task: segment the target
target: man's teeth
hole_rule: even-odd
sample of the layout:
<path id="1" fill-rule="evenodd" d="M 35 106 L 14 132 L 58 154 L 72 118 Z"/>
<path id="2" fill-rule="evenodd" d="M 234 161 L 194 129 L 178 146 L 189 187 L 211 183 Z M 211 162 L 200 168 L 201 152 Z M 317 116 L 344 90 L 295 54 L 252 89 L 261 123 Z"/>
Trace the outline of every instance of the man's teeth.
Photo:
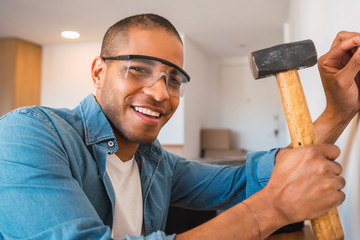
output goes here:
<path id="1" fill-rule="evenodd" d="M 135 107 L 135 111 L 151 116 L 155 117 L 159 117 L 160 115 L 160 113 L 152 111 L 150 109 L 139 107 Z"/>

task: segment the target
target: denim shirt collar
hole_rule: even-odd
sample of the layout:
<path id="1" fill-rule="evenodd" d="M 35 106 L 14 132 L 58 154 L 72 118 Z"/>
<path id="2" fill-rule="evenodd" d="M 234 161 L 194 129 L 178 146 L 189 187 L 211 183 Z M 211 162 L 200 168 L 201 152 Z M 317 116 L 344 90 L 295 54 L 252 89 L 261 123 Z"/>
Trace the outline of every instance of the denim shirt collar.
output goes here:
<path id="1" fill-rule="evenodd" d="M 139 156 L 146 156 L 148 160 L 149 159 L 153 160 L 153 161 L 158 162 L 162 159 L 163 155 L 162 152 L 162 148 L 158 140 L 156 140 L 150 144 L 140 144 L 137 151 L 135 155 L 135 159 L 139 159 L 138 155 Z"/>
<path id="2" fill-rule="evenodd" d="M 85 134 L 85 143 L 87 146 L 101 142 L 107 140 L 115 140 L 115 136 L 108 120 L 107 119 L 100 106 L 97 102 L 94 96 L 90 94 L 82 101 L 78 107 L 78 112 L 79 110 L 81 116 Z M 116 144 L 116 141 L 113 142 Z"/>

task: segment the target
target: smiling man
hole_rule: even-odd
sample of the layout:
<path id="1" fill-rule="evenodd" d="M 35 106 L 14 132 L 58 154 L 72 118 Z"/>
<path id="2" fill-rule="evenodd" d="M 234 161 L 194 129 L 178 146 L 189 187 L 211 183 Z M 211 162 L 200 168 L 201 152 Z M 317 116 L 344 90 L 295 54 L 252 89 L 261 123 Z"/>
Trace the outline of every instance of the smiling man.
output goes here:
<path id="1" fill-rule="evenodd" d="M 179 66 L 183 66 L 183 50 L 181 40 L 179 36 L 169 32 L 170 30 L 153 28 L 149 29 L 142 27 L 128 30 L 127 34 L 117 34 L 116 24 L 109 31 L 104 41 L 113 41 L 122 43 L 120 48 L 114 48 L 105 43 L 102 49 L 101 57 L 95 59 L 92 68 L 94 84 L 97 89 L 96 98 L 103 111 L 115 128 L 116 141 L 126 144 L 116 153 L 122 160 L 128 160 L 135 152 L 139 143 L 150 143 L 154 141 L 163 125 L 171 118 L 178 106 L 180 97 L 185 86 L 190 80 L 188 75 Z"/>
<path id="2" fill-rule="evenodd" d="M 237 167 L 206 165 L 187 160 L 163 150 L 157 139 L 160 130 L 173 115 L 190 77 L 182 68 L 184 60 L 182 40 L 170 22 L 160 16 L 152 14 L 142 14 L 123 19 L 109 28 L 104 37 L 101 56 L 95 58 L 92 64 L 92 77 L 97 94 L 88 96 L 73 110 L 35 106 L 17 109 L 1 117 L 0 125 L 0 239 L 176 239 L 263 239 L 282 226 L 320 216 L 343 202 L 345 197 L 342 191 L 345 183 L 340 174 L 342 170 L 340 165 L 334 161 L 341 152 L 333 144 L 360 108 L 358 85 L 360 66 L 360 50 L 353 44 L 360 44 L 360 35 L 356 33 L 339 33 L 330 51 L 319 60 L 319 67 L 328 103 L 327 107 L 314 124 L 319 145 L 294 149 L 286 148 L 248 154 L 245 167 Z M 203 225 L 181 234 L 166 236 L 164 232 L 169 205 L 195 209 L 221 209 L 226 211 Z"/>

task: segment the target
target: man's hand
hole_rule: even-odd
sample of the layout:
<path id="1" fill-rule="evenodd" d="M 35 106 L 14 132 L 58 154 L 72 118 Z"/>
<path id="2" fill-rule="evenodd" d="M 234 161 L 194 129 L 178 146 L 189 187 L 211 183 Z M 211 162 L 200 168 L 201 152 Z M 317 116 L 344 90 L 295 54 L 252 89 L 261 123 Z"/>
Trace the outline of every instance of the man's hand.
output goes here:
<path id="1" fill-rule="evenodd" d="M 360 44 L 360 34 L 351 32 L 340 32 L 336 37 L 328 53 L 319 58 L 318 65 L 319 70 L 326 96 L 327 102 L 327 106 L 325 112 L 328 112 L 331 116 L 336 115 L 343 118 L 352 118 L 360 109 L 359 87 L 360 81 L 360 48 L 355 45 Z"/>
<path id="2" fill-rule="evenodd" d="M 336 37 L 328 53 L 322 56 L 318 60 L 318 66 L 327 101 L 326 107 L 324 111 L 314 123 L 315 134 L 317 138 L 318 143 L 325 143 L 334 144 L 356 113 L 360 111 L 360 96 L 359 92 L 360 82 L 360 47 L 355 45 L 360 44 L 360 33 L 344 32 L 340 32 Z"/>
<path id="3" fill-rule="evenodd" d="M 278 154 L 275 167 L 268 184 L 264 190 L 269 192 L 273 196 L 274 204 L 283 216 L 286 222 L 290 223 L 318 217 L 329 211 L 330 209 L 339 205 L 344 201 L 345 195 L 341 190 L 345 185 L 345 180 L 340 175 L 342 171 L 341 165 L 334 161 L 339 156 L 340 152 L 339 148 L 333 145 L 323 144 L 292 149 L 290 148 L 284 149 Z"/>

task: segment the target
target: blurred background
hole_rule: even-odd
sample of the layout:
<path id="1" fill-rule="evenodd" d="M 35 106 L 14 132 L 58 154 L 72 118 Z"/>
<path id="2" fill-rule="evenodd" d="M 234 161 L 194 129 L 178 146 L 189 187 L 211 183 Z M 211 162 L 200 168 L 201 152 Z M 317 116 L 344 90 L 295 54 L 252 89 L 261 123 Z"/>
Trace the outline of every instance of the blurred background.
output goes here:
<path id="1" fill-rule="evenodd" d="M 290 141 L 277 87 L 274 78 L 255 81 L 251 76 L 248 60 L 248 54 L 253 51 L 290 41 L 313 39 L 319 57 L 328 51 L 337 32 L 344 30 L 360 32 L 359 15 L 360 1 L 354 0 L 256 0 L 249 1 L 241 0 L 184 0 L 180 1 L 158 0 L 76 0 L 53 1 L 49 0 L 0 0 L 0 88 L 0 116 L 19 106 L 38 104 L 54 107 L 74 108 L 86 95 L 94 92 L 90 72 L 90 66 L 94 57 L 99 55 L 102 38 L 107 28 L 122 18 L 139 13 L 154 13 L 164 16 L 172 22 L 181 34 L 184 42 L 185 58 L 184 69 L 191 75 L 191 80 L 177 112 L 160 133 L 159 139 L 164 146 L 189 159 L 198 158 L 202 155 L 202 147 L 201 130 L 206 129 L 225 129 L 229 134 L 229 149 L 247 151 L 267 150 L 275 147 L 287 145 Z M 359 211 L 359 142 L 357 129 L 349 126 L 337 143 L 343 151 L 339 161 L 344 163 L 347 182 L 346 191 L 348 197 L 339 210 L 343 226 L 347 239 L 356 239 L 360 236 Z M 325 99 L 317 69 L 314 67 L 299 71 L 313 121 L 317 118 L 324 108 Z M 66 30 L 76 31 L 80 33 L 79 39 L 65 39 L 59 34 Z M 350 139 L 351 132 L 356 133 Z"/>

